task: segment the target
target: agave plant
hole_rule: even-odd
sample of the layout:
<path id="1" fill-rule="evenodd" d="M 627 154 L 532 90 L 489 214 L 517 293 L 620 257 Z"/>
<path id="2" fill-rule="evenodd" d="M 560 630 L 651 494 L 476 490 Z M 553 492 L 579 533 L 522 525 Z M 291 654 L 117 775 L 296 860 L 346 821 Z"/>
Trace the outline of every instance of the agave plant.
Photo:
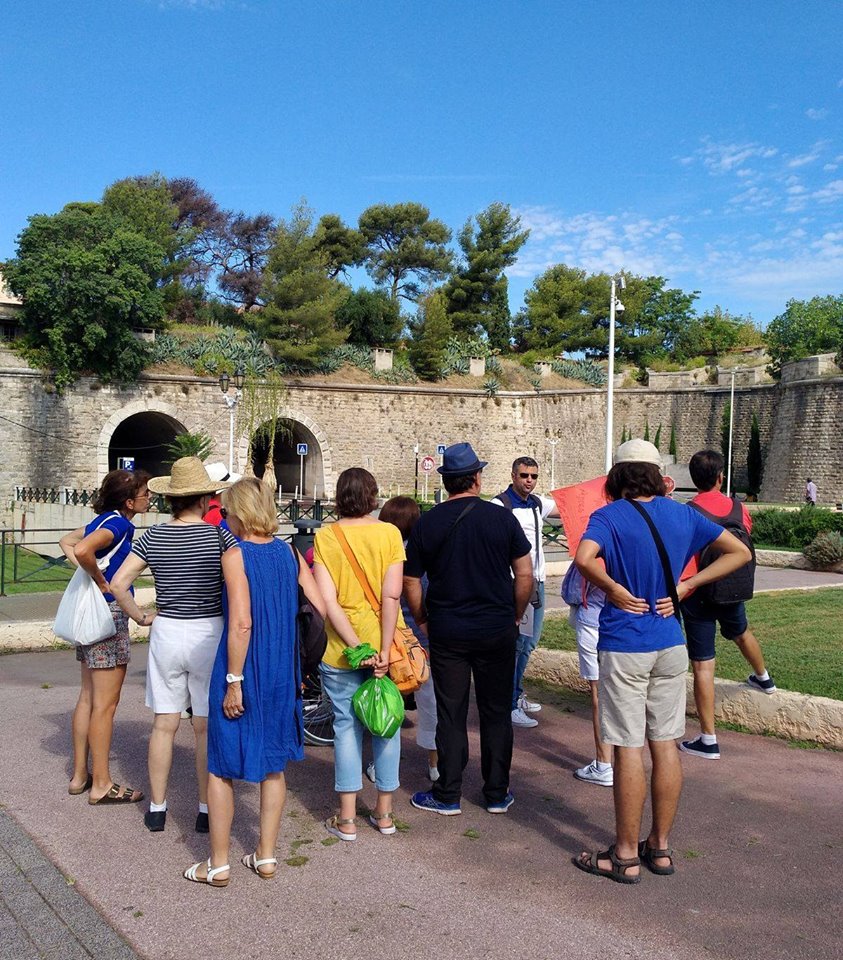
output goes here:
<path id="1" fill-rule="evenodd" d="M 212 452 L 214 443 L 212 438 L 207 434 L 202 432 L 195 433 L 185 432 L 177 435 L 166 447 L 166 451 L 171 463 L 183 457 L 194 456 L 204 461 Z"/>
<path id="2" fill-rule="evenodd" d="M 484 381 L 483 388 L 487 396 L 492 397 L 496 395 L 500 387 L 500 383 L 498 379 L 494 377 L 491 377 Z"/>

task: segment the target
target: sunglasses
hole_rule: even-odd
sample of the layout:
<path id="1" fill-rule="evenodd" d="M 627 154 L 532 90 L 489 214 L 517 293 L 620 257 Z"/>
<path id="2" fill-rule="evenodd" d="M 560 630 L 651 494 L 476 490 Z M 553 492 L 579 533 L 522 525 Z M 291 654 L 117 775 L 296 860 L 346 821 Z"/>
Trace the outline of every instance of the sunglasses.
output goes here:
<path id="1" fill-rule="evenodd" d="M 522 479 L 528 479 L 538 480 L 538 473 L 519 473 L 519 477 Z"/>

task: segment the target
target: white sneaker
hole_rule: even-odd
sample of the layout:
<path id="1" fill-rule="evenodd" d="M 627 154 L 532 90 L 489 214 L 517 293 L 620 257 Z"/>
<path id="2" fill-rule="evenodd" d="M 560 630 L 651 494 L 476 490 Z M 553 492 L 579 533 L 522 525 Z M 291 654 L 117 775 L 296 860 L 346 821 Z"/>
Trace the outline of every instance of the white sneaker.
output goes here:
<path id="1" fill-rule="evenodd" d="M 539 703 L 528 700 L 525 693 L 519 697 L 518 704 L 518 708 L 527 713 L 535 713 L 541 711 L 542 707 Z"/>
<path id="2" fill-rule="evenodd" d="M 538 726 L 538 721 L 529 716 L 519 707 L 511 711 L 511 721 L 513 726 L 528 728 Z"/>
<path id="3" fill-rule="evenodd" d="M 600 771 L 597 767 L 597 759 L 589 764 L 574 771 L 574 777 L 582 781 L 589 782 L 608 787 L 613 787 L 613 768 L 610 766 L 608 770 Z"/>
<path id="4" fill-rule="evenodd" d="M 372 783 L 376 783 L 376 778 L 375 765 L 373 760 L 367 766 L 365 770 L 365 775 Z"/>

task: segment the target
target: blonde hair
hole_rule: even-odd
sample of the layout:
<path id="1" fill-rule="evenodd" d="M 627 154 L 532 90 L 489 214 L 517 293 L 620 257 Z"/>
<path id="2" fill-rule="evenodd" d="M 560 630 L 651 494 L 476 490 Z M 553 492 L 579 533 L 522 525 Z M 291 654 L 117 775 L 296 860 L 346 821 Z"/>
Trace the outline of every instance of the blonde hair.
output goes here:
<path id="1" fill-rule="evenodd" d="M 277 532 L 278 526 L 275 501 L 272 492 L 266 484 L 254 477 L 241 479 L 222 492 L 221 501 L 228 514 L 232 515 L 238 519 L 246 534 L 256 534 L 264 536 L 272 536 Z"/>

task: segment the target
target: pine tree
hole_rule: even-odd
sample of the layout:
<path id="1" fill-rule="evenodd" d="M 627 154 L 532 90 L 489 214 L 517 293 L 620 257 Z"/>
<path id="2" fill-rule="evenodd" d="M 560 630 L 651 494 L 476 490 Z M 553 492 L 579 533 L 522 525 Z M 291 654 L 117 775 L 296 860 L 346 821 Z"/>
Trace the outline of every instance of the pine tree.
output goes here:
<path id="1" fill-rule="evenodd" d="M 643 437 L 644 441 L 649 442 L 650 440 L 650 432 L 648 419 L 645 419 L 645 427 Z"/>
<path id="2" fill-rule="evenodd" d="M 655 447 L 660 450 L 661 435 L 662 427 L 660 423 L 656 432 L 655 437 L 653 442 Z"/>
<path id="3" fill-rule="evenodd" d="M 675 461 L 678 459 L 677 448 L 677 443 L 675 425 L 671 423 L 671 430 L 669 444 L 669 454 L 673 456 Z"/>
<path id="4" fill-rule="evenodd" d="M 413 338 L 409 350 L 409 358 L 415 372 L 421 379 L 432 381 L 438 379 L 441 375 L 442 362 L 445 347 L 453 331 L 446 311 L 445 300 L 440 291 L 429 296 L 424 303 L 419 315 L 412 327 Z"/>

